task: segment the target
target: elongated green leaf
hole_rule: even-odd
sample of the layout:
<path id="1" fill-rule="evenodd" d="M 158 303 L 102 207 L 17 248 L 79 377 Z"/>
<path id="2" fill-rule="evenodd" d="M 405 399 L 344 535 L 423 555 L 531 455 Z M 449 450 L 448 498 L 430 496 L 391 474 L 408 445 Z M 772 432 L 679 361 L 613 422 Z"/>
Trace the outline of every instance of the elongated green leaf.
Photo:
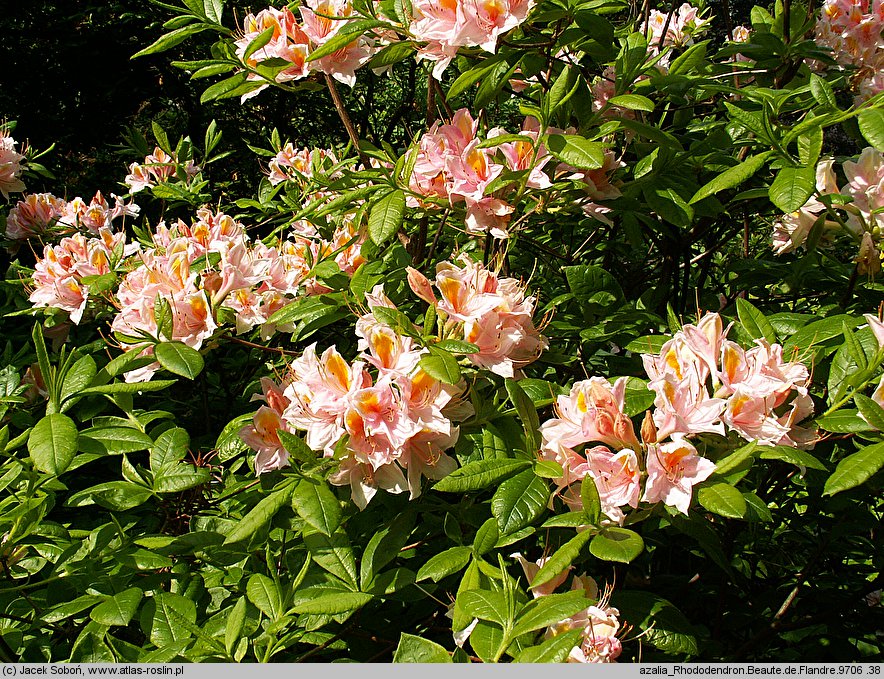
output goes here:
<path id="1" fill-rule="evenodd" d="M 833 90 L 830 84 L 823 78 L 815 74 L 811 74 L 809 84 L 811 93 L 814 98 L 820 105 L 833 109 L 837 109 L 837 101 Z"/>
<path id="2" fill-rule="evenodd" d="M 159 647 L 164 647 L 176 642 L 188 639 L 192 636 L 192 632 L 172 618 L 171 609 L 175 610 L 180 616 L 193 624 L 196 620 L 196 607 L 193 601 L 180 594 L 165 592 L 161 592 L 147 600 L 142 608 L 140 619 L 142 629 L 153 644 Z"/>
<path id="3" fill-rule="evenodd" d="M 371 594 L 356 592 L 341 592 L 320 596 L 300 603 L 293 607 L 293 611 L 300 614 L 334 615 L 358 609 L 370 602 L 374 598 Z"/>
<path id="4" fill-rule="evenodd" d="M 138 587 L 131 587 L 114 595 L 90 611 L 90 617 L 100 624 L 107 626 L 126 626 L 134 615 L 143 595 L 142 590 Z"/>
<path id="5" fill-rule="evenodd" d="M 210 470 L 203 468 L 196 468 L 189 464 L 182 463 L 172 468 L 167 467 L 154 475 L 153 489 L 158 493 L 177 493 L 209 482 L 211 478 Z"/>
<path id="6" fill-rule="evenodd" d="M 495 518 L 489 518 L 479 528 L 474 539 L 473 548 L 474 554 L 479 557 L 487 553 L 495 547 L 500 537 L 500 531 Z"/>
<path id="7" fill-rule="evenodd" d="M 293 489 L 293 485 L 287 485 L 281 489 L 275 490 L 263 499 L 242 519 L 226 537 L 224 544 L 231 544 L 248 538 L 269 523 L 275 514 L 290 501 Z"/>
<path id="8" fill-rule="evenodd" d="M 276 27 L 272 26 L 265 30 L 258 35 L 250 42 L 242 56 L 242 60 L 244 63 L 248 63 L 250 58 L 253 54 L 267 45 L 273 37 Z"/>
<path id="9" fill-rule="evenodd" d="M 360 566 L 360 577 L 361 589 L 367 590 L 369 585 L 384 567 L 396 559 L 402 549 L 407 543 L 414 528 L 415 516 L 413 512 L 406 511 L 399 514 L 386 526 L 373 535 L 362 554 Z"/>
<path id="10" fill-rule="evenodd" d="M 539 417 L 532 401 L 521 387 L 517 381 L 512 379 L 506 379 L 505 386 L 508 395 L 518 413 L 525 432 L 527 452 L 532 454 L 539 449 L 541 439 L 539 431 Z"/>
<path id="11" fill-rule="evenodd" d="M 766 447 L 760 448 L 761 452 L 759 456 L 762 459 L 767 459 L 780 460 L 801 467 L 826 471 L 828 467 L 809 452 L 797 449 L 790 446 L 782 446 Z"/>
<path id="12" fill-rule="evenodd" d="M 68 371 L 64 378 L 60 395 L 60 399 L 62 403 L 73 396 L 76 396 L 83 389 L 87 388 L 91 383 L 97 372 L 96 362 L 92 357 L 87 355 L 79 359 Z"/>
<path id="13" fill-rule="evenodd" d="M 597 487 L 595 482 L 591 475 L 587 474 L 581 482 L 581 489 L 580 493 L 583 506 L 583 511 L 586 517 L 587 522 L 594 525 L 598 525 L 601 517 L 601 502 Z"/>
<path id="14" fill-rule="evenodd" d="M 368 232 L 371 239 L 376 245 L 381 245 L 394 236 L 403 222 L 405 207 L 405 196 L 403 192 L 397 189 L 390 192 L 373 204 L 370 211 L 368 221 Z"/>
<path id="15" fill-rule="evenodd" d="M 451 654 L 441 645 L 423 638 L 402 632 L 399 643 L 393 657 L 393 663 L 452 663 Z"/>
<path id="16" fill-rule="evenodd" d="M 503 482 L 495 493 L 492 499 L 491 509 L 501 533 L 505 535 L 521 530 L 538 518 L 545 508 L 550 494 L 547 484 L 543 479 L 535 475 L 533 470 L 526 470 Z"/>
<path id="17" fill-rule="evenodd" d="M 456 470 L 434 485 L 432 489 L 440 491 L 460 493 L 484 489 L 512 476 L 532 465 L 528 460 L 498 459 L 473 461 Z"/>
<path id="18" fill-rule="evenodd" d="M 197 23 L 181 27 L 166 34 L 157 39 L 154 43 L 134 54 L 131 59 L 157 53 L 170 49 L 184 41 L 190 36 L 208 29 L 212 27 L 204 24 Z"/>
<path id="19" fill-rule="evenodd" d="M 575 629 L 564 632 L 544 641 L 539 645 L 527 648 L 520 652 L 515 658 L 515 663 L 563 663 L 569 655 L 571 650 L 580 644 L 582 640 L 583 630 Z"/>
<path id="20" fill-rule="evenodd" d="M 590 543 L 589 549 L 592 554 L 601 560 L 629 563 L 641 554 L 644 548 L 643 539 L 635 532 L 624 528 L 612 527 L 606 529 L 594 537 Z"/>
<path id="21" fill-rule="evenodd" d="M 597 169 L 604 166 L 604 147 L 601 143 L 593 142 L 576 135 L 564 135 L 554 134 L 549 136 L 547 147 L 556 158 L 578 169 Z"/>
<path id="22" fill-rule="evenodd" d="M 430 353 L 422 356 L 419 362 L 419 366 L 430 376 L 447 384 L 456 385 L 461 381 L 461 372 L 460 367 L 453 355 L 447 351 L 440 349 L 435 346 L 430 346 Z"/>
<path id="23" fill-rule="evenodd" d="M 866 109 L 861 112 L 858 117 L 858 122 L 860 130 L 867 141 L 878 151 L 884 152 L 884 110 L 878 109 Z"/>
<path id="24" fill-rule="evenodd" d="M 856 394 L 853 399 L 858 408 L 859 412 L 869 424 L 879 431 L 884 431 L 884 410 L 880 405 L 870 398 L 862 394 Z"/>
<path id="25" fill-rule="evenodd" d="M 416 581 L 430 579 L 434 582 L 438 582 L 444 578 L 463 569 L 469 561 L 472 551 L 469 546 L 456 546 L 434 555 L 418 570 Z"/>
<path id="26" fill-rule="evenodd" d="M 329 536 L 335 532 L 340 524 L 342 518 L 340 504 L 325 482 L 311 478 L 303 478 L 295 487 L 292 497 L 292 502 L 295 509 L 304 520 L 322 533 Z"/>
<path id="27" fill-rule="evenodd" d="M 699 503 L 706 509 L 712 512 L 728 518 L 744 518 L 747 510 L 746 502 L 741 493 L 733 486 L 727 483 L 716 483 L 699 489 L 697 496 Z"/>
<path id="28" fill-rule="evenodd" d="M 80 391 L 78 395 L 84 395 L 103 394 L 107 395 L 126 394 L 136 394 L 142 392 L 151 392 L 160 391 L 169 387 L 175 384 L 176 380 L 153 380 L 153 381 L 141 383 L 132 383 L 118 382 L 97 386 L 89 387 Z"/>
<path id="29" fill-rule="evenodd" d="M 316 452 L 311 449 L 301 437 L 281 429 L 276 430 L 280 441 L 293 459 L 303 463 L 308 463 L 316 459 Z"/>
<path id="30" fill-rule="evenodd" d="M 38 470 L 57 476 L 61 474 L 70 466 L 78 447 L 78 434 L 76 425 L 68 416 L 58 413 L 53 413 L 43 417 L 32 429 L 28 438 L 27 448 L 34 465 Z"/>
<path id="31" fill-rule="evenodd" d="M 232 608 L 227 618 L 225 629 L 225 648 L 230 655 L 236 647 L 242 633 L 245 621 L 247 604 L 245 598 L 240 597 Z"/>
<path id="32" fill-rule="evenodd" d="M 349 540 L 343 529 L 339 529 L 333 536 L 326 536 L 320 533 L 311 533 L 304 535 L 304 542 L 314 562 L 325 570 L 341 579 L 354 591 L 358 590 L 356 560 Z"/>
<path id="33" fill-rule="evenodd" d="M 688 655 L 695 655 L 698 650 L 697 640 L 692 626 L 680 611 L 668 601 L 648 592 L 621 590 L 615 592 L 612 602 L 618 609 L 623 617 L 642 631 L 644 640 L 665 653 Z"/>
<path id="34" fill-rule="evenodd" d="M 641 95 L 633 94 L 625 94 L 612 97 L 608 102 L 612 105 L 631 110 L 637 110 L 649 112 L 653 111 L 655 106 L 654 102 L 648 98 Z"/>
<path id="35" fill-rule="evenodd" d="M 780 169 L 770 187 L 769 192 L 770 200 L 781 210 L 785 213 L 791 213 L 804 205 L 813 193 L 815 186 L 815 168 L 807 165 L 802 167 L 785 167 Z"/>
<path id="36" fill-rule="evenodd" d="M 590 606 L 593 602 L 586 598 L 584 591 L 578 590 L 557 594 L 553 594 L 537 598 L 529 602 L 520 612 L 516 618 L 512 631 L 512 636 L 516 637 L 529 632 L 547 627 L 566 619 L 578 612 Z"/>
<path id="37" fill-rule="evenodd" d="M 884 466 L 884 443 L 877 443 L 863 449 L 840 460 L 834 472 L 827 480 L 824 486 L 823 495 L 833 495 L 855 487 L 861 485 Z"/>
<path id="38" fill-rule="evenodd" d="M 168 467 L 172 467 L 185 457 L 190 441 L 190 437 L 187 431 L 179 427 L 166 430 L 160 434 L 150 448 L 150 467 L 155 474 Z"/>
<path id="39" fill-rule="evenodd" d="M 771 155 L 771 152 L 764 152 L 749 157 L 737 165 L 727 169 L 699 189 L 690 200 L 690 204 L 698 202 L 709 196 L 714 195 L 722 191 L 733 188 L 744 182 L 754 175 L 764 164 Z"/>
<path id="40" fill-rule="evenodd" d="M 587 530 L 577 534 L 560 547 L 544 564 L 537 573 L 530 584 L 532 589 L 542 586 L 567 569 L 577 557 L 583 547 L 594 535 L 591 531 Z"/>
<path id="41" fill-rule="evenodd" d="M 328 56 L 342 49 L 357 39 L 366 31 L 372 28 L 389 25 L 384 22 L 375 20 L 358 20 L 349 22 L 339 29 L 335 35 L 311 52 L 305 61 L 310 62 Z"/>
<path id="42" fill-rule="evenodd" d="M 740 322 L 752 338 L 757 339 L 764 339 L 771 344 L 775 343 L 777 339 L 775 330 L 765 316 L 759 309 L 743 298 L 737 298 L 737 309 Z"/>
<path id="43" fill-rule="evenodd" d="M 447 352 L 462 354 L 470 354 L 477 353 L 481 350 L 478 346 L 472 343 L 453 339 L 447 339 L 435 344 L 434 346 Z"/>
<path id="44" fill-rule="evenodd" d="M 95 427 L 81 431 L 78 445 L 79 451 L 102 454 L 118 454 L 134 452 L 150 449 L 155 442 L 146 434 L 137 429 L 129 427 L 121 427 L 110 426 L 106 427 Z"/>
<path id="45" fill-rule="evenodd" d="M 247 582 L 246 592 L 248 599 L 263 613 L 271 620 L 275 620 L 282 614 L 282 596 L 276 584 L 272 579 L 265 575 L 260 573 L 253 573 Z"/>
<path id="46" fill-rule="evenodd" d="M 176 342 L 162 342 L 155 346 L 155 355 L 160 364 L 167 370 L 192 380 L 201 372 L 204 366 L 203 358 L 199 352 L 183 343 L 175 341 Z"/>
<path id="47" fill-rule="evenodd" d="M 463 592 L 458 595 L 458 602 L 462 605 L 465 612 L 475 618 L 496 623 L 502 627 L 506 618 L 506 601 L 504 593 L 500 591 L 472 590 Z"/>

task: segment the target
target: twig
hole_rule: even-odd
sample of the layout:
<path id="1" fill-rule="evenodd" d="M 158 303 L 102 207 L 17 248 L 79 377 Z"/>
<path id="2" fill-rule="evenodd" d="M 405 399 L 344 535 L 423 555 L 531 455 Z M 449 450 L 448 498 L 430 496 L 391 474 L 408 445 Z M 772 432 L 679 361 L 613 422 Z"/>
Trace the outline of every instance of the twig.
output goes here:
<path id="1" fill-rule="evenodd" d="M 325 80 L 332 98 L 334 104 L 340 118 L 346 129 L 349 138 L 355 150 L 364 166 L 369 167 L 369 160 L 359 147 L 359 136 L 345 107 L 342 99 L 333 79 L 329 74 L 325 74 Z"/>
<path id="2" fill-rule="evenodd" d="M 230 341 L 254 348 L 287 356 L 299 356 L 300 352 L 293 351 L 275 347 L 266 346 L 241 339 L 231 335 L 226 336 Z"/>

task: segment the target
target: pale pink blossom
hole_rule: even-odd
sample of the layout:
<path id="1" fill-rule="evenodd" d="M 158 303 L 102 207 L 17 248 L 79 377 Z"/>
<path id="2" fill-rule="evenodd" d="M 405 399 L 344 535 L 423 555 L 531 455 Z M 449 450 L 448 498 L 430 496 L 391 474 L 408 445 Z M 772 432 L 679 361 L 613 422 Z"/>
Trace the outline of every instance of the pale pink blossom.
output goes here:
<path id="1" fill-rule="evenodd" d="M 5 237 L 11 240 L 22 240 L 45 233 L 50 227 L 54 225 L 64 212 L 65 201 L 49 193 L 28 194 L 10 210 L 7 219 Z"/>
<path id="2" fill-rule="evenodd" d="M 681 512 L 687 515 L 691 499 L 693 486 L 707 479 L 715 470 L 715 464 L 699 455 L 693 445 L 683 439 L 678 439 L 668 443 L 649 445 L 646 457 L 646 464 L 648 476 L 642 501 L 654 503 L 661 501 L 666 505 L 675 507 Z"/>
<path id="3" fill-rule="evenodd" d="M 0 192 L 7 201 L 10 193 L 23 192 L 27 188 L 20 177 L 23 170 L 21 162 L 26 157 L 15 149 L 17 143 L 11 136 L 5 127 L 0 126 Z"/>

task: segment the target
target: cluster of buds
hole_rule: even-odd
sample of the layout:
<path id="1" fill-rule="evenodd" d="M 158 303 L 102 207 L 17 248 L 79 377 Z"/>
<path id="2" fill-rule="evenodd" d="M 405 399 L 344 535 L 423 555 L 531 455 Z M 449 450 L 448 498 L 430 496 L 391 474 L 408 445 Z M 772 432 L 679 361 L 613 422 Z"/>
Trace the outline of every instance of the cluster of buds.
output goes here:
<path id="1" fill-rule="evenodd" d="M 851 199 L 845 203 L 837 202 L 831 206 L 844 214 L 842 218 L 833 219 L 825 204 L 816 197 L 811 197 L 799 210 L 784 216 L 774 225 L 773 248 L 777 254 L 789 253 L 805 243 L 814 225 L 820 220 L 824 235 L 829 237 L 845 228 L 859 244 L 859 250 L 855 259 L 860 273 L 874 275 L 880 272 L 882 267 L 882 242 L 884 235 L 884 154 L 871 147 L 866 147 L 856 161 L 846 160 L 840 165 L 847 182 L 838 189 L 833 159 L 827 159 L 819 162 L 816 169 L 816 190 L 823 195 L 838 195 Z"/>
<path id="2" fill-rule="evenodd" d="M 118 218 L 128 216 L 133 217 L 139 215 L 140 207 L 132 202 L 126 203 L 118 196 L 110 194 L 115 203 L 112 207 L 99 190 L 88 204 L 79 196 L 68 202 L 49 193 L 28 194 L 12 208 L 7 216 L 5 236 L 9 241 L 18 241 L 45 234 L 52 229 L 67 232 L 84 230 L 96 236 L 103 229 L 112 228 L 112 222 Z"/>

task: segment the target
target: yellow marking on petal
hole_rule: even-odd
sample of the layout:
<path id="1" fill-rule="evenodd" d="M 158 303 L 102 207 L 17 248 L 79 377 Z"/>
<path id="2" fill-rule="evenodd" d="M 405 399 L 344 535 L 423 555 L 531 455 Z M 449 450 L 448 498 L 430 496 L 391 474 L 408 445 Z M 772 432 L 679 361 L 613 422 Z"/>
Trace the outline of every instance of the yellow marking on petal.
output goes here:
<path id="1" fill-rule="evenodd" d="M 332 374 L 337 381 L 339 385 L 345 388 L 349 388 L 350 384 L 348 367 L 346 363 L 338 353 L 332 353 L 327 361 L 326 366 L 328 372 Z"/>

